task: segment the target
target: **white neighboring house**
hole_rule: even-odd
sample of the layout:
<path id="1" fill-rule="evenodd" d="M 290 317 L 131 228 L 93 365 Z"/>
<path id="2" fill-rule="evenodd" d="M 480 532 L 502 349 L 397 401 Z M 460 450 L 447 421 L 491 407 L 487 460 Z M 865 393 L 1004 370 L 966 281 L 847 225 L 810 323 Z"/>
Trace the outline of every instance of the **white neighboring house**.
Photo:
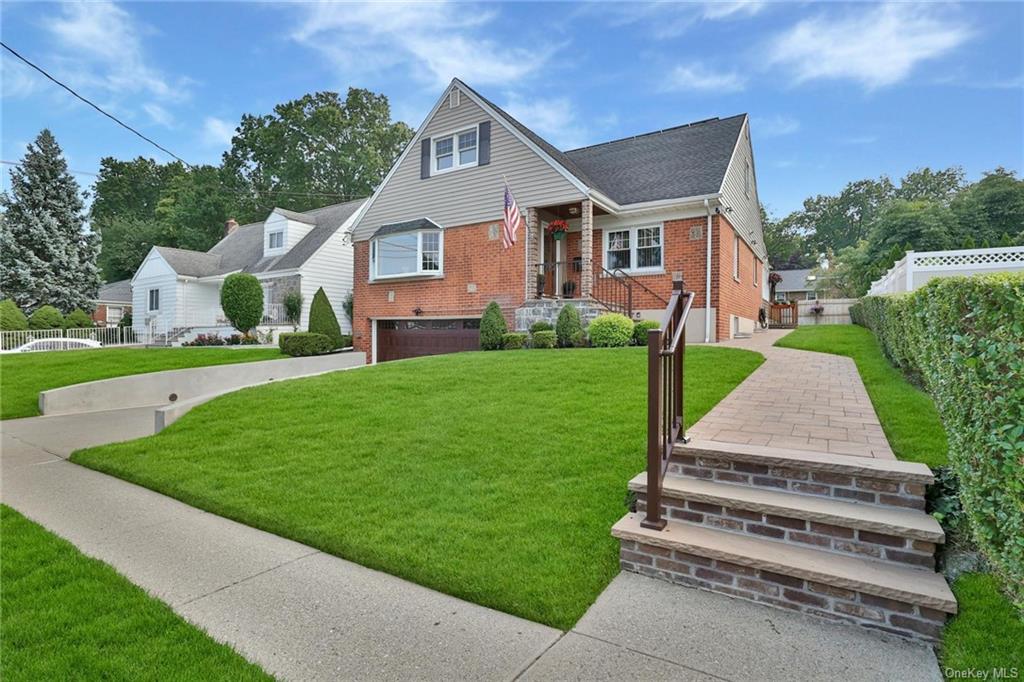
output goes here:
<path id="1" fill-rule="evenodd" d="M 300 213 L 277 208 L 262 222 L 239 226 L 233 220 L 228 222 L 224 238 L 206 252 L 158 246 L 152 248 L 131 280 L 134 329 L 184 340 L 197 333 L 229 333 L 233 331 L 220 306 L 220 286 L 229 273 L 243 272 L 254 274 L 264 287 L 264 318 L 261 326 L 288 326 L 283 305 L 285 294 L 298 290 L 304 299 L 299 328 L 306 328 L 310 305 L 317 289 L 323 287 L 344 333 L 350 333 L 351 325 L 344 313 L 343 303 L 353 288 L 353 247 L 345 237 L 351 221 L 365 200 L 357 200 Z"/>

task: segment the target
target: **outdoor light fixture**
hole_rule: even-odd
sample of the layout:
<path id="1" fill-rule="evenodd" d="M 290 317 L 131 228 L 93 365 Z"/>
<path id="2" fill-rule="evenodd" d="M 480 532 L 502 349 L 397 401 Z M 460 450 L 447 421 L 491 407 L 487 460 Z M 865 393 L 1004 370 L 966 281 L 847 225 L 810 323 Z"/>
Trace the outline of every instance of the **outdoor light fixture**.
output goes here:
<path id="1" fill-rule="evenodd" d="M 414 308 L 413 312 L 415 316 L 421 316 L 423 312 L 422 308 L 418 307 Z"/>
<path id="2" fill-rule="evenodd" d="M 580 209 L 577 207 L 573 206 L 568 209 L 569 214 L 572 215 L 577 215 L 580 213 Z"/>

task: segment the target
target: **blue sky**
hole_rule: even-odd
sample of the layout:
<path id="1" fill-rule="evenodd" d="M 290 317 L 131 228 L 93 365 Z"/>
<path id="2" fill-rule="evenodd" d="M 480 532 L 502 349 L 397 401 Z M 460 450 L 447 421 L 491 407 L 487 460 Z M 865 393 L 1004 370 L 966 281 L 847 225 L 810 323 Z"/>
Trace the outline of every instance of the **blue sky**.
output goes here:
<path id="1" fill-rule="evenodd" d="M 807 195 L 836 192 L 850 180 L 887 174 L 897 178 L 915 167 L 961 165 L 972 179 L 999 165 L 1021 172 L 1024 160 L 1024 6 L 1020 3 L 917 4 L 765 3 L 438 4 L 173 3 L 2 3 L 2 40 L 191 163 L 218 162 L 242 113 L 264 114 L 277 103 L 314 91 L 365 87 L 389 95 L 395 116 L 417 127 L 450 78 L 457 75 L 564 150 L 715 116 L 750 113 L 761 199 L 776 215 L 792 211 Z M 101 156 L 167 158 L 5 54 L 2 61 L 2 160 L 17 160 L 42 126 L 54 131 L 75 171 L 96 172 Z M 77 178 L 85 187 L 94 179 L 84 173 Z"/>

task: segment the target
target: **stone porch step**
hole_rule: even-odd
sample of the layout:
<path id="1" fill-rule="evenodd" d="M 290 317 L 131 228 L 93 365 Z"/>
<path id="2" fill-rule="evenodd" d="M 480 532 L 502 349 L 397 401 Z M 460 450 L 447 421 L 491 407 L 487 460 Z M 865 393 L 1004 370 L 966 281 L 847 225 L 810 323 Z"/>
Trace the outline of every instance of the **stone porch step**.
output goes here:
<path id="1" fill-rule="evenodd" d="M 924 509 L 925 486 L 935 481 L 931 470 L 924 464 L 887 459 L 764 446 L 695 439 L 688 444 L 678 443 L 674 446 L 669 467 L 670 474 L 734 484 L 784 490 L 805 495 L 830 497 L 891 507 Z"/>
<path id="2" fill-rule="evenodd" d="M 660 531 L 642 528 L 640 514 L 629 513 L 614 525 L 611 534 L 622 542 L 621 561 L 623 569 L 822 617 L 855 622 L 863 626 L 905 636 L 933 641 L 939 639 L 946 616 L 957 612 L 956 599 L 940 574 L 766 540 L 674 521 Z"/>
<path id="3" fill-rule="evenodd" d="M 939 523 L 931 516 L 919 510 L 882 507 L 830 498 L 800 495 L 782 491 L 723 483 L 701 479 L 666 476 L 663 483 L 663 497 L 681 500 L 691 500 L 707 504 L 817 522 L 831 525 L 920 540 L 938 544 L 944 542 L 944 533 Z M 646 494 L 647 474 L 642 472 L 629 481 L 629 489 L 640 494 Z"/>

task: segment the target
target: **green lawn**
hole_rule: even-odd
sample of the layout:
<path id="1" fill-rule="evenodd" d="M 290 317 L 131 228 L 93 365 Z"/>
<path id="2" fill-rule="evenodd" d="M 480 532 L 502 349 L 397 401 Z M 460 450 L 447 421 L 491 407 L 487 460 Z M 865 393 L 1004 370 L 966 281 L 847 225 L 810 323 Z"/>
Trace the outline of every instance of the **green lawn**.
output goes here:
<path id="1" fill-rule="evenodd" d="M 998 583 L 994 576 L 974 573 L 961 575 L 952 586 L 959 604 L 959 614 L 952 619 L 946 627 L 942 645 L 941 660 L 944 671 L 985 670 L 1016 668 L 1020 674 L 1024 674 L 1024 622 L 1005 596 L 998 591 Z"/>
<path id="2" fill-rule="evenodd" d="M 30 353 L 0 355 L 0 420 L 38 415 L 38 393 L 44 390 L 108 378 L 167 370 L 255 361 L 286 357 L 275 348 L 112 348 L 95 350 Z"/>
<path id="3" fill-rule="evenodd" d="M 609 528 L 625 511 L 626 482 L 645 467 L 646 353 L 644 348 L 465 352 L 403 361 L 243 390 L 198 407 L 158 436 L 74 453 L 74 461 L 149 487 L 211 512 L 281 535 L 461 598 L 561 628 L 570 628 L 619 570 L 617 545 Z M 692 424 L 762 362 L 760 354 L 728 348 L 690 347 L 686 355 L 686 417 Z"/>
<path id="4" fill-rule="evenodd" d="M 45 680 L 166 680 L 269 680 L 262 670 L 179 617 L 165 604 L 149 596 L 101 561 L 84 556 L 71 544 L 55 536 L 6 506 L 0 506 L 3 558 L 0 567 L 2 622 L 0 629 L 0 677 L 7 682 Z"/>
<path id="5" fill-rule="evenodd" d="M 945 432 L 931 397 L 908 382 L 899 371 L 890 364 L 883 354 L 872 332 L 856 325 L 816 325 L 800 327 L 779 340 L 776 345 L 785 347 L 844 355 L 854 360 L 886 435 L 897 458 L 907 461 L 922 462 L 934 468 L 947 464 L 947 442 Z"/>

